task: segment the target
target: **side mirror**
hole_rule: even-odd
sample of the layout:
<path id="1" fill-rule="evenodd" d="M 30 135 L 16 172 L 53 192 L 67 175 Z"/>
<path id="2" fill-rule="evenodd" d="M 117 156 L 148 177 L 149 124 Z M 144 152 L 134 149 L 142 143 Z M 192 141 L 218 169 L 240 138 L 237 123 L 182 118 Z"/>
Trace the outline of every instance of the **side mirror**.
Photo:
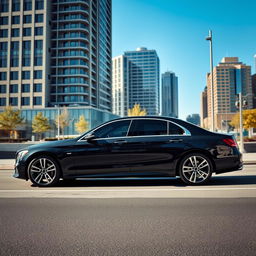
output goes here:
<path id="1" fill-rule="evenodd" d="M 84 138 L 89 142 L 92 142 L 95 138 L 96 140 L 96 136 L 93 134 L 90 134 Z"/>

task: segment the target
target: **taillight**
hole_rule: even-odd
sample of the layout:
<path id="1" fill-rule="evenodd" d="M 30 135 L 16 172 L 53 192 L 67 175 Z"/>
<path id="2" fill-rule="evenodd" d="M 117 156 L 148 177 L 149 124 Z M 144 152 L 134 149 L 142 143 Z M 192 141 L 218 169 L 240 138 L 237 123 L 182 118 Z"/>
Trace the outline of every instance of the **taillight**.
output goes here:
<path id="1" fill-rule="evenodd" d="M 227 139 L 223 139 L 223 142 L 232 147 L 238 147 L 237 143 L 234 139 L 226 138 Z"/>

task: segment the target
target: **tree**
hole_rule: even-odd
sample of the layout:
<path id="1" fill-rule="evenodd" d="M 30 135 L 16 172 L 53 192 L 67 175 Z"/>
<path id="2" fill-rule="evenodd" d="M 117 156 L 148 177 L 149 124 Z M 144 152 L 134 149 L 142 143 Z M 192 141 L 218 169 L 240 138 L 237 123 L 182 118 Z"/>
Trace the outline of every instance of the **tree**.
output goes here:
<path id="1" fill-rule="evenodd" d="M 32 129 L 34 133 L 38 133 L 40 135 L 40 139 L 42 138 L 42 134 L 47 131 L 51 128 L 49 123 L 48 118 L 43 116 L 42 112 L 38 112 L 36 116 L 35 116 L 33 121 L 32 122 Z"/>
<path id="2" fill-rule="evenodd" d="M 83 133 L 88 130 L 88 123 L 85 119 L 84 115 L 80 115 L 79 119 L 80 120 L 76 122 L 75 125 L 76 130 L 79 134 Z"/>
<path id="3" fill-rule="evenodd" d="M 68 111 L 66 107 L 65 106 L 61 114 L 56 116 L 55 123 L 58 128 L 58 123 L 59 123 L 62 135 L 63 133 L 64 135 L 64 128 L 68 126 L 69 126 L 69 115 Z"/>
<path id="4" fill-rule="evenodd" d="M 242 114 L 243 118 L 243 128 L 249 131 L 250 131 L 251 128 L 256 128 L 256 109 L 252 109 L 248 110 L 243 110 Z M 236 113 L 233 117 L 231 122 L 230 124 L 237 129 L 238 128 L 239 128 L 240 121 L 240 117 L 239 113 Z"/>
<path id="5" fill-rule="evenodd" d="M 128 109 L 128 116 L 143 116 L 147 115 L 147 113 L 145 109 L 141 109 L 140 104 L 135 104 L 132 109 Z"/>
<path id="6" fill-rule="evenodd" d="M 6 130 L 10 132 L 10 138 L 12 138 L 12 134 L 14 134 L 16 130 L 17 126 L 22 124 L 24 118 L 22 117 L 21 116 L 20 110 L 13 110 L 11 106 L 7 106 L 4 110 L 4 111 L 0 113 L 0 128 Z"/>

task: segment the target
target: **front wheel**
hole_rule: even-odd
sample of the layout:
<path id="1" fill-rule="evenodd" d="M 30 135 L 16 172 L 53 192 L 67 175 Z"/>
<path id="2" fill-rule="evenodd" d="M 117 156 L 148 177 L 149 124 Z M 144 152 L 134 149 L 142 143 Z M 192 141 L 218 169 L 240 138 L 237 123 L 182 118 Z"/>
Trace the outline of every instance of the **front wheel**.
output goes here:
<path id="1" fill-rule="evenodd" d="M 28 169 L 28 174 L 31 181 L 31 182 L 37 186 L 43 187 L 52 186 L 57 184 L 60 178 L 60 171 L 57 161 L 52 158 L 48 156 L 41 156 L 34 158 L 30 163 Z"/>
<path id="2" fill-rule="evenodd" d="M 191 185 L 195 185 L 204 184 L 208 182 L 212 175 L 213 169 L 212 164 L 209 158 L 201 154 L 197 153 L 193 153 L 188 155 L 183 158 L 179 167 L 179 171 L 180 177 L 184 183 Z"/>

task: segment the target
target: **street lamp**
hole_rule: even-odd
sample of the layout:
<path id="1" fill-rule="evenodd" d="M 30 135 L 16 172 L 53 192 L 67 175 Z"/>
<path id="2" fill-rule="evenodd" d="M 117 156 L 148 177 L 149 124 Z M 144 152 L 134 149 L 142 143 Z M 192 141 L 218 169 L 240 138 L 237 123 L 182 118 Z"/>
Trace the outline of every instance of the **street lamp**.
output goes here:
<path id="1" fill-rule="evenodd" d="M 213 131 L 215 130 L 214 117 L 214 101 L 213 84 L 213 55 L 212 38 L 212 31 L 210 30 L 209 29 L 209 33 L 207 37 L 206 36 L 206 40 L 210 42 L 210 62 L 211 78 L 211 110 L 212 108 L 211 115 L 211 131 Z"/>

